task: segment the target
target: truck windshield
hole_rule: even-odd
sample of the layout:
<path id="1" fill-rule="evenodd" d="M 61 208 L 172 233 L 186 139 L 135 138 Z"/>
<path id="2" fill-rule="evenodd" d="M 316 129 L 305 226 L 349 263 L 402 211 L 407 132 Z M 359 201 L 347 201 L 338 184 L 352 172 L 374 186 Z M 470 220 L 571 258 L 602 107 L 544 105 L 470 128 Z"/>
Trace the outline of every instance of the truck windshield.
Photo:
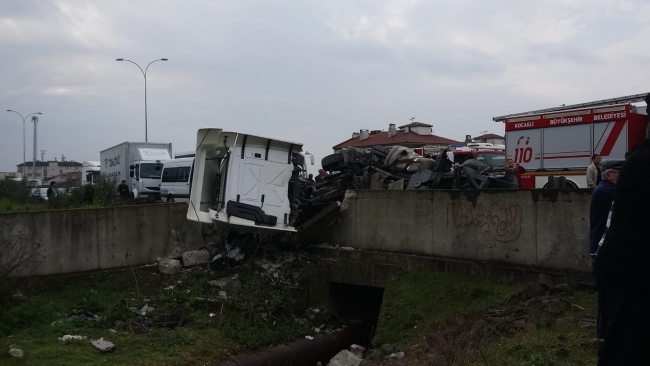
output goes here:
<path id="1" fill-rule="evenodd" d="M 140 178 L 160 179 L 163 166 L 163 163 L 142 163 L 140 166 Z"/>
<path id="2" fill-rule="evenodd" d="M 489 153 L 477 152 L 476 156 L 478 161 L 479 160 L 483 161 L 487 164 L 493 167 L 504 167 L 505 165 L 505 154 L 499 153 Z"/>

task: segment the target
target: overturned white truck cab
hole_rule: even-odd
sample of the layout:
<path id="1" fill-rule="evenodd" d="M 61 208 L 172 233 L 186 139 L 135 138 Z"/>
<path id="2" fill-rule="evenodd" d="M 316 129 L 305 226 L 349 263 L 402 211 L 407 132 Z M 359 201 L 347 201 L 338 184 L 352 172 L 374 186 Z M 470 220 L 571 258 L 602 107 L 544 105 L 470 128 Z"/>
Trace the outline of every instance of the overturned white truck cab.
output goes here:
<path id="1" fill-rule="evenodd" d="M 300 189 L 300 177 L 306 173 L 305 155 L 301 154 L 302 144 L 246 134 L 226 131 L 216 128 L 208 128 L 198 130 L 195 159 L 191 181 L 190 199 L 187 216 L 189 220 L 207 223 L 219 222 L 234 226 L 241 231 L 286 232 L 296 232 L 295 225 L 298 212 Z"/>

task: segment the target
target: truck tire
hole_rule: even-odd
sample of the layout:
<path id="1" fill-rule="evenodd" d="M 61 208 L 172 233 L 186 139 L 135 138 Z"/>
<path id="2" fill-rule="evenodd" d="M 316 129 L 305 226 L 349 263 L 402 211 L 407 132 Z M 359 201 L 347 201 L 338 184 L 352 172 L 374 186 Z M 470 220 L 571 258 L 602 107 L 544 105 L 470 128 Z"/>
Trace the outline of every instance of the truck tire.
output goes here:
<path id="1" fill-rule="evenodd" d="M 171 203 L 175 202 L 173 195 L 172 196 L 171 194 L 167 196 L 167 198 L 166 202 Z"/>
<path id="2" fill-rule="evenodd" d="M 484 169 L 488 167 L 489 166 L 485 163 L 476 159 L 467 159 L 462 165 L 465 167 L 473 169 L 479 172 L 483 171 Z"/>
<path id="3" fill-rule="evenodd" d="M 321 162 L 322 168 L 327 171 L 332 171 L 336 170 L 339 166 L 340 164 L 344 162 L 344 159 L 343 154 L 339 153 L 335 154 L 332 154 L 324 157 Z"/>

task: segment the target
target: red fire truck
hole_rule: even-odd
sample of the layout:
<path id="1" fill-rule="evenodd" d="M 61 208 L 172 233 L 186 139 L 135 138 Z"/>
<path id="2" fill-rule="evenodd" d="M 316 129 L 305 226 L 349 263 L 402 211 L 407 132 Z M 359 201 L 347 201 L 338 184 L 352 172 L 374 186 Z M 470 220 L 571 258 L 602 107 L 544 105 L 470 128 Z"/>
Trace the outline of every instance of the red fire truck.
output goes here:
<path id="1" fill-rule="evenodd" d="M 591 163 L 591 155 L 595 153 L 601 155 L 603 159 L 624 159 L 625 154 L 643 141 L 647 124 L 645 107 L 639 108 L 631 104 L 643 101 L 647 94 L 638 94 L 631 96 L 534 111 L 503 116 L 493 118 L 494 121 L 505 123 L 506 138 L 506 157 L 526 169 L 526 173 L 521 176 L 522 188 L 544 188 L 548 183 L 548 175 L 566 176 L 567 185 L 574 188 L 587 188 L 586 179 L 586 169 Z"/>

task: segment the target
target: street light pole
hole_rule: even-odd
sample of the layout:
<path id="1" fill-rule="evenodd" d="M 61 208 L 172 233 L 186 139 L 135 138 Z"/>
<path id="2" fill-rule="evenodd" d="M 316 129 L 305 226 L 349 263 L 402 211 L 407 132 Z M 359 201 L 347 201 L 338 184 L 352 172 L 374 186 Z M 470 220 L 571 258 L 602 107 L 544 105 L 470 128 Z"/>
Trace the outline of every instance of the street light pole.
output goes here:
<path id="1" fill-rule="evenodd" d="M 22 172 L 25 178 L 26 176 L 26 152 L 25 147 L 26 143 L 25 132 L 25 122 L 28 117 L 32 115 L 36 115 L 36 114 L 40 115 L 43 113 L 39 112 L 35 112 L 27 115 L 28 116 L 23 117 L 19 112 L 12 110 L 7 110 L 5 111 L 10 112 L 18 114 L 21 118 L 23 122 L 23 167 Z"/>
<path id="2" fill-rule="evenodd" d="M 148 142 L 148 129 L 147 106 L 147 79 L 146 79 L 148 68 L 152 63 L 159 61 L 168 61 L 167 57 L 155 60 L 149 63 L 145 69 L 143 70 L 138 64 L 133 61 L 126 59 L 119 58 L 115 61 L 125 61 L 130 62 L 137 66 L 143 74 L 144 80 L 144 90 L 145 112 L 145 142 Z"/>

